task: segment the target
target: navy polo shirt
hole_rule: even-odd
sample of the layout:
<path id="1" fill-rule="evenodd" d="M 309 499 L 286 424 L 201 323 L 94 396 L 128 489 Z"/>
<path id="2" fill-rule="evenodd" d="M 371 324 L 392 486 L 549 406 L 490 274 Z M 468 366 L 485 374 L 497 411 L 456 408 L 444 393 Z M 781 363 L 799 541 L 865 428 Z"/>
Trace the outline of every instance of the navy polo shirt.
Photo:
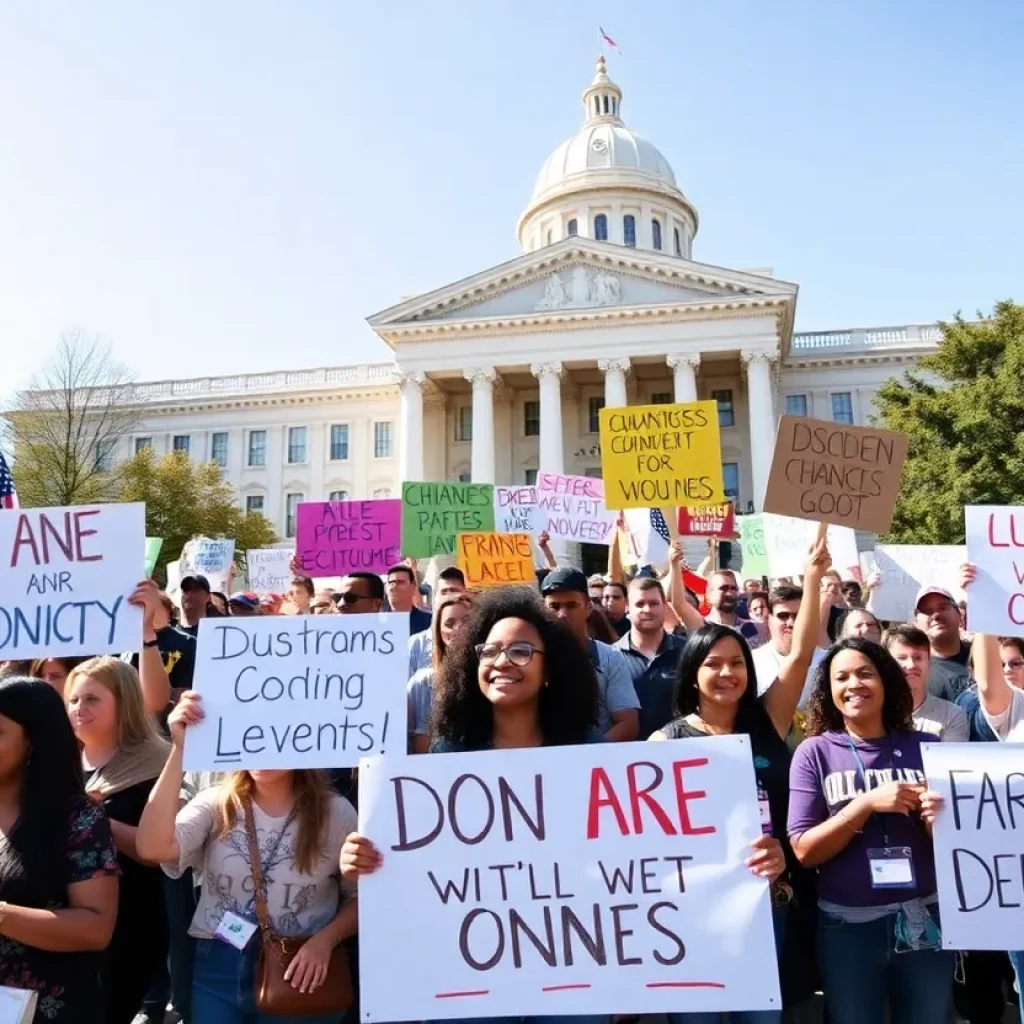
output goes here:
<path id="1" fill-rule="evenodd" d="M 666 632 L 656 653 L 650 660 L 633 646 L 630 633 L 626 633 L 614 646 L 622 653 L 632 680 L 640 706 L 640 725 L 638 739 L 645 740 L 653 733 L 661 729 L 673 719 L 673 702 L 676 671 L 686 638 Z"/>

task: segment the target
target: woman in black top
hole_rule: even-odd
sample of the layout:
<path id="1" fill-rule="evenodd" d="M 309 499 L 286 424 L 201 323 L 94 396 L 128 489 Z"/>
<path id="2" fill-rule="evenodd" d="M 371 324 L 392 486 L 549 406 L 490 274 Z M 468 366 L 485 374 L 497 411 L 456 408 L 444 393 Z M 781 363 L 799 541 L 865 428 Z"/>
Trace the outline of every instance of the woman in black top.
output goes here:
<path id="1" fill-rule="evenodd" d="M 117 861 L 105 811 L 88 800 L 85 795 L 78 748 L 61 699 L 52 686 L 39 680 L 17 677 L 0 680 L 0 985 L 37 991 L 36 1024 L 91 1024 L 102 1019 L 99 1003 L 99 952 L 107 947 L 113 932 L 118 902 Z"/>

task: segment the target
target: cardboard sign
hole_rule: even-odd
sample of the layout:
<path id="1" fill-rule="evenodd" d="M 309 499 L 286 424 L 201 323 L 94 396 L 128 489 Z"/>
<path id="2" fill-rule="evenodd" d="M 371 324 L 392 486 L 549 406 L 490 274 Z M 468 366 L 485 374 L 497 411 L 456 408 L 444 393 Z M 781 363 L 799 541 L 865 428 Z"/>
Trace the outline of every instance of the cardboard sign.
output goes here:
<path id="1" fill-rule="evenodd" d="M 537 488 L 534 486 L 512 487 L 502 486 L 494 486 L 494 497 L 495 530 L 500 533 L 522 533 L 533 534 L 540 533 Z"/>
<path id="2" fill-rule="evenodd" d="M 745 577 L 765 577 L 770 574 L 764 535 L 764 518 L 762 514 L 738 516 L 742 557 L 742 572 Z"/>
<path id="3" fill-rule="evenodd" d="M 369 753 L 405 752 L 406 742 L 409 618 L 407 614 L 383 613 L 362 615 L 202 619 L 198 633 L 193 688 L 203 696 L 204 720 L 187 730 L 184 757 L 185 770 L 285 769 L 351 767 Z"/>
<path id="4" fill-rule="evenodd" d="M 151 577 L 158 559 L 160 551 L 162 547 L 163 539 L 159 538 L 145 537 L 145 544 L 144 565 L 146 578 Z"/>
<path id="5" fill-rule="evenodd" d="M 142 639 L 142 610 L 127 603 L 144 574 L 145 536 L 145 509 L 142 503 L 0 510 L 0 660 L 24 660 L 40 657 L 95 655 L 139 650 Z"/>
<path id="6" fill-rule="evenodd" d="M 968 561 L 977 567 L 977 576 L 968 593 L 968 612 L 971 629 L 976 632 L 1015 637 L 1024 636 L 1024 506 L 970 506 L 965 508 L 966 544 Z"/>
<path id="7" fill-rule="evenodd" d="M 800 576 L 804 574 L 809 550 L 816 540 L 817 524 L 812 521 L 763 513 L 762 529 L 769 570 L 768 575 L 775 578 Z M 829 525 L 827 531 L 827 542 L 833 566 L 842 575 L 855 569 L 859 571 L 859 557 L 857 549 L 855 531 L 847 527 Z"/>
<path id="8" fill-rule="evenodd" d="M 966 546 L 954 545 L 877 545 L 874 550 L 874 567 L 881 575 L 881 585 L 873 592 L 871 609 L 879 619 L 897 622 L 912 622 L 915 614 L 915 597 L 923 586 L 937 586 L 950 591 L 958 602 L 965 597 L 958 585 L 958 568 L 968 560 Z"/>
<path id="9" fill-rule="evenodd" d="M 422 558 L 455 554 L 456 534 L 472 532 L 493 532 L 495 528 L 494 484 L 404 482 L 402 494 L 402 519 L 401 552 L 405 557 Z"/>
<path id="10" fill-rule="evenodd" d="M 1020 813 L 1024 796 L 1024 745 L 1004 743 L 931 743 L 922 745 L 923 764 L 930 789 L 945 798 L 933 830 L 934 854 L 941 920 L 942 944 L 946 949 L 973 950 L 1016 950 L 1024 946 L 1021 925 L 1024 888 L 1021 853 L 1024 848 L 1024 814 Z"/>
<path id="11" fill-rule="evenodd" d="M 195 538 L 186 543 L 179 560 L 179 567 L 182 578 L 189 575 L 200 574 L 207 578 L 212 591 L 227 591 L 230 571 L 233 565 L 235 543 L 233 539 L 214 539 L 201 537 Z"/>
<path id="12" fill-rule="evenodd" d="M 709 400 L 689 403 L 603 408 L 600 413 L 600 438 L 607 507 L 613 509 L 715 504 L 725 502 L 717 404 Z"/>
<path id="13" fill-rule="evenodd" d="M 736 520 L 734 508 L 730 501 L 717 505 L 681 507 L 677 510 L 677 528 L 680 536 L 709 537 L 732 539 L 736 537 Z"/>
<path id="14" fill-rule="evenodd" d="M 871 427 L 860 427 L 794 416 L 781 416 L 764 504 L 766 512 L 882 533 L 889 529 L 900 483 L 900 477 L 908 443 L 907 435 Z"/>
<path id="15" fill-rule="evenodd" d="M 536 581 L 533 554 L 529 535 L 521 533 L 506 534 L 496 533 L 471 533 L 457 535 L 457 564 L 464 574 L 467 587 L 490 587 L 510 585 L 534 585 Z"/>
<path id="16" fill-rule="evenodd" d="M 294 574 L 290 566 L 292 553 L 289 549 L 249 549 L 246 554 L 247 572 L 250 590 L 259 594 L 277 593 L 282 594 L 288 591 Z"/>
<path id="17" fill-rule="evenodd" d="M 344 575 L 355 570 L 383 574 L 393 565 L 400 561 L 402 502 L 398 499 L 377 499 L 358 501 L 309 502 L 298 504 L 296 523 L 296 553 L 302 564 L 304 573 L 312 577 Z"/>
<path id="18" fill-rule="evenodd" d="M 769 887 L 745 866 L 750 842 L 761 835 L 751 750 L 746 735 L 658 744 L 597 744 L 367 760 L 359 766 L 360 829 L 384 855 L 381 869 L 360 879 L 360 1000 L 363 1022 L 527 1016 L 645 1013 L 781 1009 Z M 400 985 L 395 982 L 394 964 L 402 964 Z"/>
<path id="19" fill-rule="evenodd" d="M 536 486 L 539 509 L 538 526 L 540 531 L 547 531 L 552 538 L 562 538 L 583 543 L 608 545 L 614 536 L 617 516 L 606 509 L 604 480 L 597 478 L 540 472 Z"/>

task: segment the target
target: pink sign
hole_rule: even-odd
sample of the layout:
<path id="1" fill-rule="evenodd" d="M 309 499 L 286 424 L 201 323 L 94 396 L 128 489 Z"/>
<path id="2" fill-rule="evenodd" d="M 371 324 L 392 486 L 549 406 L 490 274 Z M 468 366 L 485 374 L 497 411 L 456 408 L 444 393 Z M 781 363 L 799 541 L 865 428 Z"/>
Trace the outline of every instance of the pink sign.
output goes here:
<path id="1" fill-rule="evenodd" d="M 378 499 L 360 501 L 309 502 L 298 504 L 296 527 L 296 552 L 305 573 L 311 577 L 344 575 L 355 570 L 384 574 L 390 566 L 400 561 L 401 499 Z"/>
<path id="2" fill-rule="evenodd" d="M 551 536 L 587 543 L 608 545 L 613 539 L 617 513 L 606 510 L 603 479 L 542 472 L 537 477 L 536 486 L 539 515 L 534 516 L 535 528 L 539 531 L 547 531 Z"/>

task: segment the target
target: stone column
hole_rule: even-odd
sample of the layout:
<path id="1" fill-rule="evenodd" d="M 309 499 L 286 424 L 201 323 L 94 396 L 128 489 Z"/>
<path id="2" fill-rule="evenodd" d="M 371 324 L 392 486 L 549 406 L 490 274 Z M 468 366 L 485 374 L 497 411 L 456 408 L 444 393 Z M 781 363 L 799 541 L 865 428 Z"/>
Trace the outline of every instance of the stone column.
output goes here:
<path id="1" fill-rule="evenodd" d="M 400 429 L 400 455 L 399 470 L 402 481 L 417 481 L 423 479 L 423 388 L 426 380 L 425 374 L 417 372 L 410 373 L 397 371 L 396 379 L 400 389 L 401 400 L 400 405 L 401 416 Z"/>
<path id="2" fill-rule="evenodd" d="M 494 367 L 478 367 L 464 370 L 463 376 L 472 384 L 472 427 L 471 478 L 474 483 L 495 483 L 494 446 L 494 423 L 493 390 L 497 375 Z"/>
<path id="3" fill-rule="evenodd" d="M 605 375 L 605 406 L 610 408 L 626 406 L 628 401 L 626 386 L 626 375 L 630 367 L 630 362 L 627 356 L 615 359 L 602 359 L 598 361 L 598 367 Z"/>
<path id="4" fill-rule="evenodd" d="M 561 362 L 531 364 L 531 372 L 539 381 L 540 425 L 539 468 L 543 471 L 558 473 L 564 473 L 564 467 L 561 397 L 561 389 L 560 385 L 563 369 Z"/>
<path id="5" fill-rule="evenodd" d="M 762 509 L 772 458 L 775 433 L 771 371 L 771 365 L 776 355 L 774 351 L 763 349 L 742 350 L 742 359 L 746 366 L 749 422 L 751 439 L 750 449 L 754 510 L 759 513 Z"/>
<path id="6" fill-rule="evenodd" d="M 667 365 L 673 370 L 674 384 L 674 397 L 676 402 L 691 402 L 697 400 L 696 373 L 700 363 L 700 353 L 695 353 L 670 354 L 666 358 Z"/>

